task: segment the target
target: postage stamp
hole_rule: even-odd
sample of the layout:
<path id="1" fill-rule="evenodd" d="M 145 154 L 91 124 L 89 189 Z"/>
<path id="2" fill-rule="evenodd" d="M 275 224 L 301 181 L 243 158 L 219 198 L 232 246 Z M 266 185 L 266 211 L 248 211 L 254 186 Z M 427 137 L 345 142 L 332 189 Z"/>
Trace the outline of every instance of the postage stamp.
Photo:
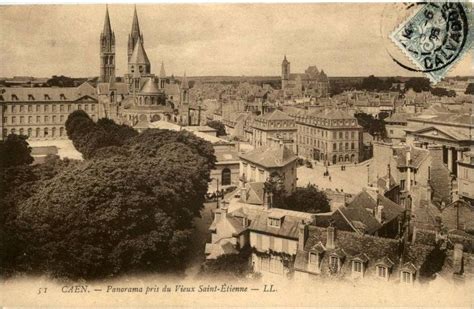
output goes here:
<path id="1" fill-rule="evenodd" d="M 411 71 L 425 73 L 433 83 L 439 82 L 455 64 L 470 48 L 473 38 L 473 33 L 472 18 L 466 3 L 456 2 L 432 2 L 419 5 L 419 9 L 414 11 L 414 13 L 397 27 L 390 35 L 391 40 L 396 44 L 416 67 L 416 68 L 406 66 L 394 59 L 399 65 Z"/>

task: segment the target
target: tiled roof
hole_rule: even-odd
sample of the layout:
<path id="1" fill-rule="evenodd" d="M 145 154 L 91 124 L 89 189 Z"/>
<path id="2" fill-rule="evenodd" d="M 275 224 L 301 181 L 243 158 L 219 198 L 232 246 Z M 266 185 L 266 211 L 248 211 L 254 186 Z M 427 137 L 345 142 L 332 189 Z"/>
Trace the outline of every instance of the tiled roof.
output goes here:
<path id="1" fill-rule="evenodd" d="M 372 214 L 367 211 L 364 207 L 353 205 L 355 206 L 349 207 L 341 207 L 336 210 L 340 211 L 344 216 L 356 229 L 360 231 L 364 234 L 373 234 L 383 226 L 378 222 Z"/>
<path id="2" fill-rule="evenodd" d="M 314 216 L 308 213 L 285 210 L 283 209 L 273 208 L 267 211 L 263 211 L 250 223 L 249 230 L 256 232 L 278 236 L 286 238 L 297 239 L 298 237 L 298 226 L 302 221 L 309 222 L 313 221 Z M 280 227 L 275 227 L 268 224 L 268 217 L 283 217 Z"/>
<path id="3" fill-rule="evenodd" d="M 128 84 L 120 82 L 114 82 L 114 87 L 116 91 L 116 94 L 121 95 L 128 95 L 129 93 Z M 97 86 L 97 91 L 99 95 L 103 95 L 101 94 L 108 95 L 109 93 L 109 91 L 110 83 L 99 83 Z"/>
<path id="4" fill-rule="evenodd" d="M 337 230 L 335 236 L 335 250 L 326 250 L 327 254 L 323 254 L 323 261 L 321 261 L 321 272 L 328 273 L 329 269 L 328 256 L 339 249 L 344 251 L 347 255 L 343 263 L 341 271 L 350 273 L 352 267 L 348 261 L 359 256 L 364 253 L 367 259 L 368 259 L 366 273 L 375 273 L 375 264 L 386 258 L 396 263 L 399 259 L 400 252 L 399 241 L 397 240 L 366 235 L 361 235 L 351 232 L 341 231 Z M 294 267 L 298 270 L 308 271 L 308 253 L 313 246 L 319 243 L 327 247 L 327 229 L 313 226 L 308 226 L 308 237 L 303 250 L 299 249 L 297 253 Z"/>
<path id="5" fill-rule="evenodd" d="M 68 102 L 73 102 L 81 98 L 87 96 L 97 100 L 96 89 L 86 82 L 77 87 L 39 87 L 3 88 L 3 93 L 0 93 L 0 101 L 11 102 L 25 102 L 34 104 L 36 102 L 57 102 L 61 101 Z"/>
<path id="6" fill-rule="evenodd" d="M 269 120 L 292 120 L 294 119 L 285 113 L 277 109 L 273 111 L 274 112 L 263 114 L 265 115 L 258 116 L 257 118 Z"/>
<path id="7" fill-rule="evenodd" d="M 262 182 L 252 182 L 246 184 L 245 194 L 246 194 L 245 198 L 245 202 L 250 204 L 259 205 L 263 205 L 263 201 L 264 183 Z"/>
<path id="8" fill-rule="evenodd" d="M 383 207 L 383 224 L 388 223 L 395 219 L 404 212 L 404 208 L 382 195 L 378 193 L 375 193 L 375 196 L 371 196 L 368 191 L 363 191 L 354 197 L 354 199 L 348 204 L 348 208 L 356 207 L 360 207 L 365 209 L 369 209 L 372 211 L 376 211 L 377 203 L 377 199 Z"/>
<path id="9" fill-rule="evenodd" d="M 418 168 L 421 164 L 429 155 L 429 151 L 425 149 L 422 149 L 414 147 L 408 146 L 409 147 L 399 148 L 394 148 L 393 150 L 396 157 L 397 167 L 405 167 L 407 166 L 406 157 L 407 152 L 410 151 L 411 161 L 409 164 L 410 167 Z"/>
<path id="10" fill-rule="evenodd" d="M 290 149 L 284 145 L 280 144 L 281 145 L 267 145 L 253 150 L 249 152 L 244 154 L 240 154 L 241 159 L 257 164 L 261 166 L 269 168 L 274 167 L 282 167 L 296 160 L 297 156 Z"/>

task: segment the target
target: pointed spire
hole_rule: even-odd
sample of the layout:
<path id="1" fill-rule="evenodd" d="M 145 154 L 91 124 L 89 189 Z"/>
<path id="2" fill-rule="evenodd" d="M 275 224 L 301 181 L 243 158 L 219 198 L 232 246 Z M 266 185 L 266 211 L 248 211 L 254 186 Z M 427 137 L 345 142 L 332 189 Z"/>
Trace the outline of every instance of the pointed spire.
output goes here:
<path id="1" fill-rule="evenodd" d="M 188 81 L 186 75 L 186 71 L 184 71 L 184 74 L 181 86 L 182 89 L 187 89 L 189 88 Z"/>
<path id="2" fill-rule="evenodd" d="M 136 4 L 134 7 L 134 13 L 132 25 L 131 36 L 136 38 L 141 36 L 140 30 L 137 13 Z"/>
<path id="3" fill-rule="evenodd" d="M 160 72 L 160 76 L 158 77 L 162 78 L 166 78 L 166 74 L 164 66 L 164 62 L 162 60 Z"/>
<path id="4" fill-rule="evenodd" d="M 149 65 L 150 63 L 144 48 L 140 37 L 139 36 L 135 46 L 135 47 L 129 61 L 129 63 L 140 64 L 145 64 Z"/>
<path id="5" fill-rule="evenodd" d="M 110 35 L 112 33 L 110 20 L 109 15 L 108 9 L 108 5 L 106 3 L 106 13 L 104 23 L 103 31 L 103 35 Z"/>

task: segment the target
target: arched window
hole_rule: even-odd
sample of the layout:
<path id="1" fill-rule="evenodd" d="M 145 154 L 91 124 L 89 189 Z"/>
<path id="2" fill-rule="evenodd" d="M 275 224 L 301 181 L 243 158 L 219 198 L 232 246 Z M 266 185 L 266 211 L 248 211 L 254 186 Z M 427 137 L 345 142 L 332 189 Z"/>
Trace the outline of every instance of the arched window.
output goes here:
<path id="1" fill-rule="evenodd" d="M 48 128 L 44 128 L 44 132 L 43 136 L 46 137 L 48 136 Z"/>
<path id="2" fill-rule="evenodd" d="M 343 162 L 344 159 L 342 155 L 340 155 L 339 158 L 339 162 Z"/>
<path id="3" fill-rule="evenodd" d="M 350 161 L 349 160 L 349 156 L 350 155 L 346 154 L 345 159 L 346 162 Z"/>
<path id="4" fill-rule="evenodd" d="M 222 171 L 221 182 L 223 186 L 226 185 L 230 185 L 231 183 L 231 172 L 229 168 L 224 168 Z"/>

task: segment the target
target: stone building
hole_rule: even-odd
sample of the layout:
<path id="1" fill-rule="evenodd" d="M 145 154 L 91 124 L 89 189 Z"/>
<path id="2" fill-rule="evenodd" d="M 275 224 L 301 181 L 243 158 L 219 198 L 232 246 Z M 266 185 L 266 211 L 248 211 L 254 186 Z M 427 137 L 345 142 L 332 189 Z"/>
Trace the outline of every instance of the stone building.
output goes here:
<path id="1" fill-rule="evenodd" d="M 297 156 L 281 141 L 273 144 L 260 147 L 246 153 L 240 154 L 240 177 L 241 183 L 240 187 L 245 187 L 245 183 L 264 182 L 274 173 L 278 174 L 283 180 L 283 187 L 286 193 L 289 194 L 295 190 L 297 177 Z"/>
<path id="2" fill-rule="evenodd" d="M 361 161 L 363 157 L 363 143 L 362 127 L 358 124 L 357 119 L 343 110 L 327 109 L 322 112 L 305 113 L 307 111 L 295 112 L 289 115 L 296 121 L 297 133 L 295 141 L 297 154 L 311 160 L 321 161 L 327 164 L 341 164 L 356 163 Z"/>
<path id="3" fill-rule="evenodd" d="M 96 121 L 100 117 L 100 110 L 97 98 L 96 89 L 86 82 L 77 87 L 69 87 L 57 88 L 45 87 L 23 88 L 4 88 L 0 89 L 0 103 L 2 115 L 1 119 L 2 135 L 2 140 L 9 134 L 18 134 L 25 135 L 32 139 L 66 139 L 65 123 L 70 113 L 76 110 L 83 110 L 89 114 L 92 119 Z"/>
<path id="4" fill-rule="evenodd" d="M 319 71 L 316 66 L 311 66 L 306 69 L 304 73 L 291 73 L 290 64 L 285 55 L 281 65 L 282 75 L 281 73 L 281 78 L 283 94 L 285 98 L 295 98 L 308 97 L 310 98 L 325 97 L 329 96 L 329 79 L 323 70 Z"/>
<path id="5" fill-rule="evenodd" d="M 297 129 L 295 124 L 295 120 L 280 110 L 275 110 L 275 111 L 255 117 L 252 124 L 252 135 L 251 144 L 256 147 L 264 146 L 271 143 L 270 139 L 276 138 L 281 140 L 292 149 Z"/>
<path id="6" fill-rule="evenodd" d="M 458 167 L 458 194 L 461 199 L 465 200 L 474 206 L 474 152 L 468 152 L 464 154 L 462 159 L 457 161 Z"/>

